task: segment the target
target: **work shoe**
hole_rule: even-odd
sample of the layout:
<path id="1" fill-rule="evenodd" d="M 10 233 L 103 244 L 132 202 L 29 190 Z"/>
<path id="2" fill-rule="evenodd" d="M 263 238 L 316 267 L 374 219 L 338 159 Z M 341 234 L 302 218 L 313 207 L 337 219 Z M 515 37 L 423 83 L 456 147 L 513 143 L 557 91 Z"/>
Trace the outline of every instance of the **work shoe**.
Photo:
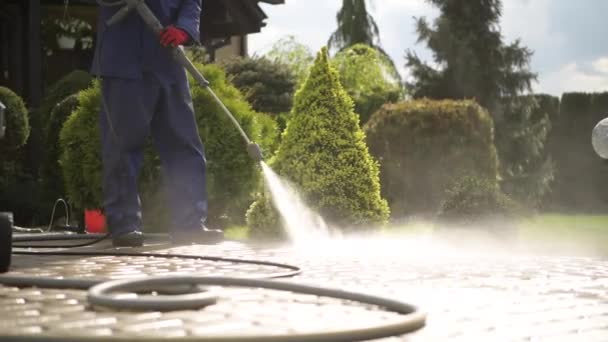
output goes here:
<path id="1" fill-rule="evenodd" d="M 143 246 L 144 242 L 144 236 L 142 232 L 138 231 L 131 232 L 112 237 L 112 243 L 114 247 L 139 247 Z"/>
<path id="2" fill-rule="evenodd" d="M 180 231 L 174 232 L 171 237 L 173 243 L 181 245 L 188 244 L 203 244 L 208 245 L 220 243 L 224 240 L 224 234 L 222 230 L 212 229 L 202 226 L 201 228 L 196 230 Z"/>

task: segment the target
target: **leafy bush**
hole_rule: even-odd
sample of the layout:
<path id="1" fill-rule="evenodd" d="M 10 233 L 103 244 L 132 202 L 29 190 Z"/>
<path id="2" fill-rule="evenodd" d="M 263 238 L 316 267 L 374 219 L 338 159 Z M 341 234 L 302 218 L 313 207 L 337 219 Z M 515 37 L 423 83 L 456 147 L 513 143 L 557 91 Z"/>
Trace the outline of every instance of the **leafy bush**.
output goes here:
<path id="1" fill-rule="evenodd" d="M 4 138 L 0 139 L 0 210 L 13 212 L 16 224 L 22 224 L 27 223 L 29 211 L 32 207 L 32 201 L 35 179 L 31 175 L 27 173 L 24 167 L 24 146 L 30 133 L 28 112 L 22 99 L 10 89 L 4 87 L 0 87 L 0 100 L 6 107 L 5 111 L 6 131 Z"/>
<path id="2" fill-rule="evenodd" d="M 278 62 L 274 62 L 264 57 L 246 58 L 237 57 L 222 63 L 230 80 L 245 96 L 254 109 L 259 112 L 277 115 L 291 110 L 296 83 L 296 78 L 292 71 L 284 64 Z"/>
<path id="3" fill-rule="evenodd" d="M 364 135 L 358 124 L 358 119 L 353 110 L 353 104 L 339 82 L 337 72 L 329 64 L 326 47 L 318 55 L 309 77 L 296 95 L 292 116 L 283 135 L 281 144 L 271 165 L 276 172 L 298 188 L 303 199 L 333 226 L 349 230 L 359 230 L 386 222 L 389 212 L 386 201 L 381 198 L 377 164 L 371 157 L 365 144 Z M 278 216 L 268 214 L 268 204 L 259 202 L 268 200 L 264 198 L 258 200 L 248 213 L 248 223 L 252 231 L 252 236 L 270 234 L 282 235 L 284 230 L 273 218 Z M 266 227 L 263 233 L 255 229 Z"/>
<path id="4" fill-rule="evenodd" d="M 253 196 L 259 180 L 259 172 L 253 160 L 248 156 L 243 140 L 231 121 L 225 115 L 206 89 L 195 86 L 192 90 L 193 100 L 200 134 L 205 147 L 207 159 L 210 224 L 222 221 L 225 222 L 225 217 L 230 218 L 231 223 L 244 223 L 246 210 L 253 201 Z M 268 116 L 255 112 L 245 100 L 239 91 L 227 81 L 224 71 L 216 65 L 204 65 L 202 71 L 210 82 L 213 89 L 235 116 L 251 139 L 259 143 L 266 155 L 270 153 L 275 142 L 276 132 L 271 131 L 276 127 L 268 121 Z"/>
<path id="5" fill-rule="evenodd" d="M 267 241 L 275 240 L 280 241 L 287 239 L 286 231 L 280 225 L 280 215 L 274 207 L 271 201 L 270 194 L 266 193 L 262 193 L 252 205 L 247 212 L 247 223 L 249 230 L 249 238 Z"/>
<path id="6" fill-rule="evenodd" d="M 98 119 L 101 106 L 100 89 L 98 82 L 94 82 L 92 86 L 78 94 L 79 107 L 67 120 L 60 132 L 60 158 L 59 162 L 64 176 L 67 196 L 74 207 L 83 209 L 92 208 L 100 208 L 103 201 L 102 196 L 101 173 L 102 169 L 100 139 L 98 127 Z"/>
<path id="7" fill-rule="evenodd" d="M 473 101 L 456 101 L 448 100 L 436 101 L 424 99 L 386 105 L 376 112 L 364 128 L 367 135 L 367 140 L 372 154 L 379 159 L 383 194 L 388 201 L 395 219 L 411 215 L 419 214 L 423 215 L 436 213 L 445 197 L 445 193 L 454 181 L 464 174 L 476 175 L 484 178 L 497 180 L 497 155 L 493 138 L 493 123 L 488 113 Z"/>
<path id="8" fill-rule="evenodd" d="M 465 227 L 469 225 L 482 223 L 485 225 L 491 224 L 495 227 L 501 227 L 525 215 L 523 208 L 501 191 L 494 179 L 487 179 L 474 176 L 465 176 L 456 181 L 452 188 L 448 190 L 447 197 L 442 206 L 438 217 L 440 221 L 453 225 Z"/>
<path id="9" fill-rule="evenodd" d="M 231 122 L 224 114 L 206 89 L 196 86 L 192 86 L 192 95 L 200 134 L 205 146 L 207 161 L 207 179 L 209 198 L 209 224 L 215 226 L 229 222 L 236 223 L 244 221 L 245 209 L 253 202 L 252 195 L 258 183 L 259 175 L 255 164 L 248 156 L 242 138 Z M 67 189 L 68 197 L 75 206 L 82 208 L 93 208 L 100 207 L 102 202 L 100 145 L 97 121 L 100 104 L 100 92 L 98 83 L 78 95 L 79 107 L 65 124 L 61 134 L 60 142 L 62 151 L 61 162 Z M 271 129 L 258 123 L 267 119 L 264 115 L 254 112 L 236 88 L 227 83 L 224 72 L 217 66 L 213 65 L 198 66 L 210 82 L 211 86 L 252 138 L 261 137 L 262 131 Z M 158 196 L 159 172 L 159 160 L 148 144 L 145 154 L 145 160 L 140 183 L 142 202 L 152 208 L 164 208 L 153 203 Z M 269 138 L 261 143 L 263 149 L 268 149 L 273 142 Z M 144 206 L 144 216 L 150 217 L 152 213 L 147 213 Z"/>
<path id="10" fill-rule="evenodd" d="M 0 144 L 0 157 L 5 155 L 8 151 L 20 148 L 25 144 L 30 134 L 30 130 L 28 112 L 22 99 L 11 90 L 5 87 L 0 87 L 0 100 L 6 107 L 4 114 L 6 122 L 6 133 Z"/>
<path id="11" fill-rule="evenodd" d="M 399 75 L 395 73 L 391 60 L 376 49 L 364 44 L 356 44 L 345 49 L 336 54 L 332 62 L 338 71 L 341 83 L 355 104 L 355 111 L 360 117 L 361 124 L 365 124 L 369 119 L 373 113 L 377 111 L 383 104 L 397 102 L 402 98 L 402 92 Z"/>

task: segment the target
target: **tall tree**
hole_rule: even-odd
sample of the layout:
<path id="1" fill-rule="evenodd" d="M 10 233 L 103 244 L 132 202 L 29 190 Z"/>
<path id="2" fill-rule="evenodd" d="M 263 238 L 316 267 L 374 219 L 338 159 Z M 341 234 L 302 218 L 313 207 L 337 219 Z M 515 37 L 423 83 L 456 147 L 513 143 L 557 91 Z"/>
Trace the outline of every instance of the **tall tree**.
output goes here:
<path id="1" fill-rule="evenodd" d="M 342 6 L 337 15 L 337 22 L 338 26 L 336 30 L 330 37 L 328 43 L 329 49 L 333 51 L 342 51 L 350 47 L 360 44 L 369 46 L 377 50 L 384 58 L 388 63 L 390 71 L 390 75 L 396 77 L 402 86 L 402 81 L 401 77 L 394 62 L 385 50 L 381 47 L 379 35 L 379 28 L 373 17 L 369 14 L 365 0 L 343 0 Z"/>
<path id="2" fill-rule="evenodd" d="M 508 44 L 503 42 L 499 23 L 502 12 L 502 0 L 426 0 L 440 9 L 440 15 L 431 25 L 424 17 L 417 20 L 418 43 L 425 43 L 433 53 L 435 67 L 424 62 L 411 50 L 407 51 L 406 59 L 413 81 L 409 84 L 411 96 L 441 99 L 473 99 L 489 110 L 494 119 L 496 130 L 496 143 L 501 163 L 501 173 L 506 183 L 515 188 L 526 186 L 537 193 L 518 197 L 533 198 L 542 195 L 546 190 L 546 186 L 530 187 L 530 183 L 545 185 L 552 176 L 552 170 L 542 159 L 549 121 L 546 116 L 533 115 L 537 104 L 533 96 L 520 96 L 529 93 L 537 75 L 528 69 L 533 52 L 516 40 Z M 514 190 L 513 195 L 522 193 Z"/>
<path id="3" fill-rule="evenodd" d="M 313 63 L 314 59 L 313 52 L 305 45 L 297 41 L 294 36 L 287 36 L 280 39 L 274 43 L 271 49 L 265 56 L 267 58 L 277 63 L 280 63 L 288 66 L 296 77 L 298 84 L 302 84 L 308 75 L 309 70 Z"/>
<path id="4" fill-rule="evenodd" d="M 329 48 L 335 50 L 341 50 L 347 47 L 357 44 L 365 44 L 374 47 L 379 46 L 379 29 L 373 17 L 367 12 L 366 0 L 343 0 L 342 6 L 337 15 L 338 28 L 331 36 L 328 43 Z"/>

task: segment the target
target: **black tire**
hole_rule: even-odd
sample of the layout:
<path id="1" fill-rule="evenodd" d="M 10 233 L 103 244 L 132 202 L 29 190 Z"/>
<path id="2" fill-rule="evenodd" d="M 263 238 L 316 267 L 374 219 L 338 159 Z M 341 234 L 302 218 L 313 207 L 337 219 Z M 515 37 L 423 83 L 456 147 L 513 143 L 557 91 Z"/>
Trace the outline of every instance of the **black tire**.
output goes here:
<path id="1" fill-rule="evenodd" d="M 10 267 L 12 250 L 12 240 L 13 218 L 11 213 L 0 213 L 0 273 L 4 273 L 8 271 Z"/>

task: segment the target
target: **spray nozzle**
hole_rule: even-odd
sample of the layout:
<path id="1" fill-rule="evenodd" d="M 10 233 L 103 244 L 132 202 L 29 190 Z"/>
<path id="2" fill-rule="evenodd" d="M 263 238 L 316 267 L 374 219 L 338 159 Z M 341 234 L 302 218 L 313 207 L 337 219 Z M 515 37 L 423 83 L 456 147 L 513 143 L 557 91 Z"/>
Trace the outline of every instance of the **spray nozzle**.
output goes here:
<path id="1" fill-rule="evenodd" d="M 261 162 L 263 159 L 263 155 L 261 149 L 259 145 L 253 142 L 250 142 L 247 147 L 247 151 L 249 155 L 253 160 L 257 162 Z"/>

